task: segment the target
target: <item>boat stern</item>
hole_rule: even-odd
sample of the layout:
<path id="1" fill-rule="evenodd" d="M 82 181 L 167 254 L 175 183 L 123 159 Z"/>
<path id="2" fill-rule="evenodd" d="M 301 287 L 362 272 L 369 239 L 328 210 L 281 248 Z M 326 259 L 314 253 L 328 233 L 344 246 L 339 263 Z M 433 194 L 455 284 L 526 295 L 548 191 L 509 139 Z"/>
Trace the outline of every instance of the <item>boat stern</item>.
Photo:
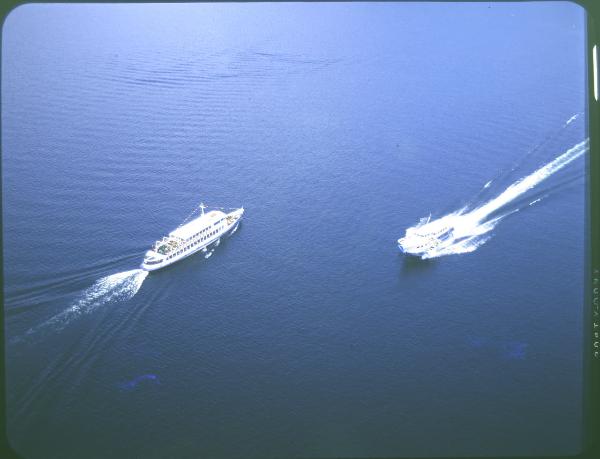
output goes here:
<path id="1" fill-rule="evenodd" d="M 143 261 L 140 265 L 140 268 L 147 271 L 151 271 L 156 270 L 164 266 L 165 257 L 162 255 L 152 250 L 148 250 L 145 255 Z"/>

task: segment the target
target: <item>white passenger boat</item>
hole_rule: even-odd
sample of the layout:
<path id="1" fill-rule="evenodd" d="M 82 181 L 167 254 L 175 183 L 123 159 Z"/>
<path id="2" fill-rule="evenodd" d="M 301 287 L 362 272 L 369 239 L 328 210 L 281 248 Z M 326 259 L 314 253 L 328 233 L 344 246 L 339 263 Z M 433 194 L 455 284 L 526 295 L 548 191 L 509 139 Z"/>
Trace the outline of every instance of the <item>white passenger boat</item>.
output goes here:
<path id="1" fill-rule="evenodd" d="M 150 250 L 146 252 L 141 268 L 147 271 L 154 271 L 165 267 L 183 259 L 199 251 L 206 252 L 208 246 L 214 243 L 218 244 L 222 236 L 235 232 L 244 212 L 244 208 L 239 208 L 227 213 L 217 210 L 212 210 L 205 213 L 206 206 L 200 203 L 201 215 L 170 232 L 167 236 L 156 242 Z"/>
<path id="2" fill-rule="evenodd" d="M 421 257 L 427 256 L 430 251 L 438 249 L 453 240 L 454 220 L 449 216 L 430 222 L 430 217 L 426 219 L 421 219 L 417 227 L 408 228 L 404 237 L 397 240 L 399 250 L 405 254 Z"/>

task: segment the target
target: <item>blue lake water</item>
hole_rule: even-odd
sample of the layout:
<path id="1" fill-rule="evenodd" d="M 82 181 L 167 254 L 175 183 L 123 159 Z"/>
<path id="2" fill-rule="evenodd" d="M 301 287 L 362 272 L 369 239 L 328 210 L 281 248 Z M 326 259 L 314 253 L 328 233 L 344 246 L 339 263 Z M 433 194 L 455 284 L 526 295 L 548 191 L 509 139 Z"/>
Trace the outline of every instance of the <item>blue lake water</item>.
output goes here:
<path id="1" fill-rule="evenodd" d="M 399 254 L 395 241 L 423 217 L 437 218 L 468 203 L 481 205 L 586 138 L 585 12 L 572 2 L 508 4 L 359 4 L 25 5 L 13 11 L 4 24 L 2 42 L 2 189 L 8 433 L 12 446 L 27 458 L 100 458 L 293 457 L 576 454 L 582 447 L 583 289 L 585 241 L 585 154 L 510 204 L 515 211 L 495 227 L 491 239 L 474 252 L 422 261 Z M 246 207 L 244 223 L 207 258 L 199 254 L 148 276 L 136 270 L 148 246 L 181 223 L 200 201 L 219 207 Z"/>

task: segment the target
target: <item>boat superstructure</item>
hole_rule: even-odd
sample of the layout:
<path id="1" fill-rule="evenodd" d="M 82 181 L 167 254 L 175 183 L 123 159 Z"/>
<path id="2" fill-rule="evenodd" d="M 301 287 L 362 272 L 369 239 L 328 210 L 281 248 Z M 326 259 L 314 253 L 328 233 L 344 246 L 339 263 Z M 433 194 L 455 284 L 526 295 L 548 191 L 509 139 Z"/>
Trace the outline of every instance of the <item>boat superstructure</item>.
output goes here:
<path id="1" fill-rule="evenodd" d="M 421 219 L 418 226 L 407 229 L 405 236 L 397 241 L 399 250 L 407 255 L 424 256 L 429 252 L 442 246 L 453 239 L 454 235 L 454 223 L 453 219 L 445 217 L 430 222 L 430 217 L 426 219 Z"/>
<path id="2" fill-rule="evenodd" d="M 235 209 L 228 213 L 218 210 L 205 211 L 206 206 L 200 203 L 201 215 L 172 231 L 160 240 L 155 242 L 152 248 L 146 252 L 141 268 L 148 271 L 157 270 L 172 264 L 199 251 L 205 251 L 208 246 L 214 243 L 218 244 L 222 236 L 233 233 L 241 221 L 244 211 L 243 207 Z"/>

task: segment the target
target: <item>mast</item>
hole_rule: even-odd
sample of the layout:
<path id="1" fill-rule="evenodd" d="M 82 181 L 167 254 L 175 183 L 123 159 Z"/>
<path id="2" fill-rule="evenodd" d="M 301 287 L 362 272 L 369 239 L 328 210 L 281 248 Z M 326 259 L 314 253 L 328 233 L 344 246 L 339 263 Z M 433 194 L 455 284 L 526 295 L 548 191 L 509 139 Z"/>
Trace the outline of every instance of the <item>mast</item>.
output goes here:
<path id="1" fill-rule="evenodd" d="M 202 201 L 199 206 L 201 210 L 201 215 L 204 216 L 204 210 L 207 206 L 206 207 Z"/>

